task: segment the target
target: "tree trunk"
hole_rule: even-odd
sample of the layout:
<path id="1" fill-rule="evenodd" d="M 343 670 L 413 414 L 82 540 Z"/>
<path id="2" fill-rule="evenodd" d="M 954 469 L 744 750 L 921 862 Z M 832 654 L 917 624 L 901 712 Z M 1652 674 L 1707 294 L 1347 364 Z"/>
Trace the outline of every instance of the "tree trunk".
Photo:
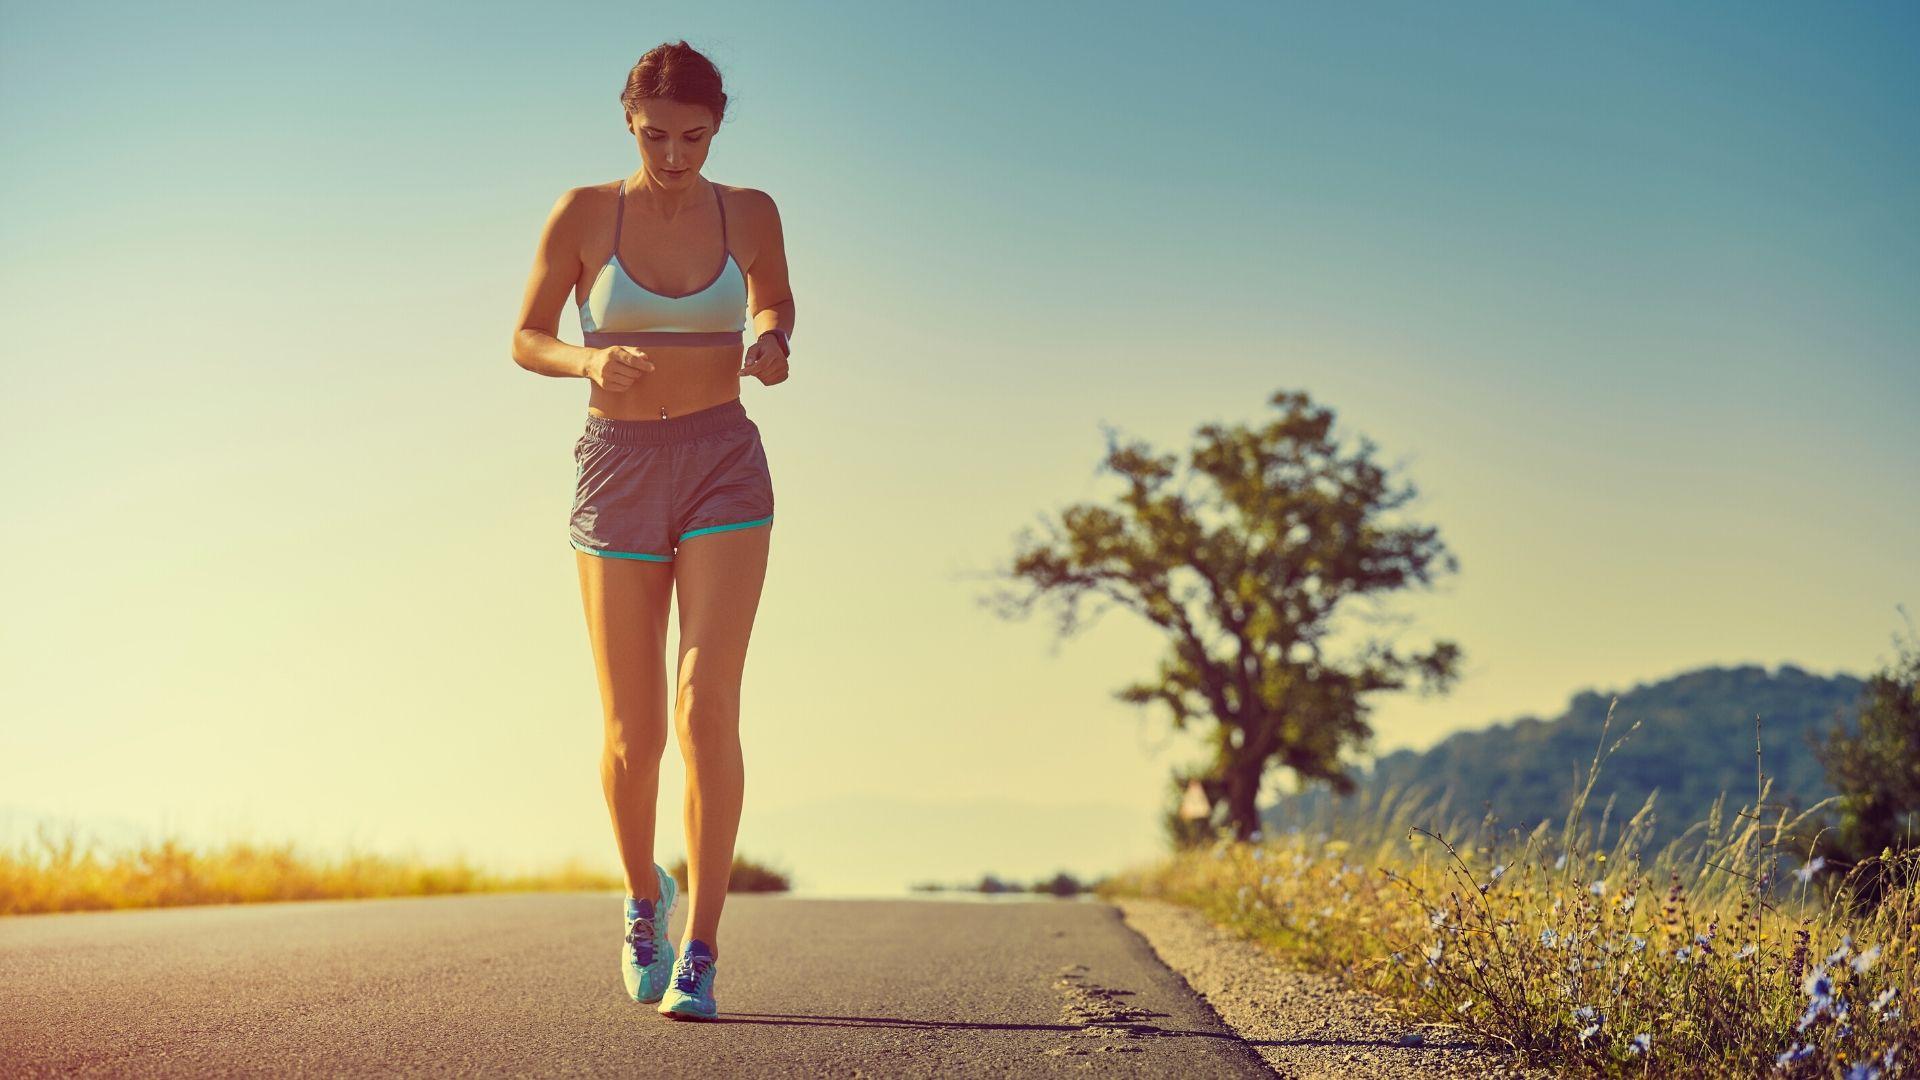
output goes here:
<path id="1" fill-rule="evenodd" d="M 1262 778 L 1260 763 L 1235 762 L 1229 766 L 1225 781 L 1226 803 L 1236 839 L 1243 842 L 1251 841 L 1252 833 L 1260 828 L 1256 801 Z"/>

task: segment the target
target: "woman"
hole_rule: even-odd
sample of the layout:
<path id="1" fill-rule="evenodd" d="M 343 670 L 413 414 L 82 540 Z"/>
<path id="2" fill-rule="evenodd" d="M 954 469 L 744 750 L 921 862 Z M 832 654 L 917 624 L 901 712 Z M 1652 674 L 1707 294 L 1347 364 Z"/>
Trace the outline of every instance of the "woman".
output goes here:
<path id="1" fill-rule="evenodd" d="M 765 577 L 773 512 L 772 482 L 760 434 L 739 397 L 744 375 L 774 386 L 788 378 L 787 343 L 794 319 L 778 211 L 765 192 L 710 183 L 700 173 L 727 105 L 719 73 L 707 58 L 683 41 L 649 50 L 632 69 L 620 98 L 641 165 L 623 180 L 572 189 L 558 200 L 544 228 L 513 343 L 515 362 L 541 375 L 587 378 L 591 384 L 586 430 L 575 445 L 576 483 L 570 528 L 603 705 L 605 741 L 600 773 L 628 886 L 621 963 L 628 994 L 669 1017 L 713 1018 L 717 928 L 726 894 L 743 794 L 743 761 L 738 737 L 740 688 L 749 636 Z M 666 739 L 665 639 L 670 596 L 677 584 L 680 619 L 675 728 L 689 776 L 685 814 L 692 907 L 678 952 L 666 934 L 678 884 L 652 857 L 659 766 Z M 579 307 L 585 347 L 562 343 L 555 335 L 561 306 L 570 293 Z M 742 350 L 748 311 L 757 337 Z"/>

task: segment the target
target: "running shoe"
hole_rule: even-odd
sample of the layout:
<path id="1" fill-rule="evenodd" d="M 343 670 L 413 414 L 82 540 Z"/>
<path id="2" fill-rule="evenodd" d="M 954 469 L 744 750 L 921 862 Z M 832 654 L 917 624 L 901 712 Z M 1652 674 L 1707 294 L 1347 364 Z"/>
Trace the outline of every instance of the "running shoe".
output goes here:
<path id="1" fill-rule="evenodd" d="M 673 967 L 673 978 L 656 1010 L 661 1014 L 676 1019 L 713 1019 L 718 1015 L 713 993 L 715 957 L 709 944 L 702 939 L 692 939 Z"/>
<path id="2" fill-rule="evenodd" d="M 676 957 L 674 947 L 668 933 L 668 924 L 677 891 L 677 884 L 672 876 L 655 862 L 654 867 L 661 897 L 658 902 L 630 897 L 626 899 L 626 930 L 621 948 L 621 963 L 624 983 L 629 996 L 638 1003 L 650 1003 L 660 1000 L 668 984 Z"/>

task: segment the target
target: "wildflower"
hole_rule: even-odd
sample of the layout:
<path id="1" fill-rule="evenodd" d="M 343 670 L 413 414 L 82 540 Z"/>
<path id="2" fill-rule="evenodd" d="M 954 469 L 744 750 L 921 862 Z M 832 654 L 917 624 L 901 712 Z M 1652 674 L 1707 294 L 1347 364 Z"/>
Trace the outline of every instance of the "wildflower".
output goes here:
<path id="1" fill-rule="evenodd" d="M 1810 933 L 1804 927 L 1794 930 L 1795 946 L 1790 956 L 1787 971 L 1789 979 L 1800 979 L 1803 970 Z"/>
<path id="2" fill-rule="evenodd" d="M 1635 952 L 1643 952 L 1647 945 L 1647 938 L 1641 935 L 1630 935 L 1629 939 Z"/>
<path id="3" fill-rule="evenodd" d="M 1593 882 L 1589 887 L 1589 891 L 1596 896 L 1603 896 L 1606 890 L 1606 881 L 1602 879 Z"/>
<path id="4" fill-rule="evenodd" d="M 1851 940 L 1850 935 L 1844 935 L 1837 949 L 1828 955 L 1823 963 L 1827 966 L 1832 966 L 1848 956 L 1851 951 Z"/>
<path id="5" fill-rule="evenodd" d="M 1804 883 L 1810 882 L 1811 878 L 1823 868 L 1826 861 L 1823 856 L 1816 856 L 1801 868 L 1793 871 L 1794 876 Z"/>
<path id="6" fill-rule="evenodd" d="M 1390 954 L 1390 962 L 1397 965 L 1403 962 L 1404 956 L 1401 951 L 1396 951 Z"/>
<path id="7" fill-rule="evenodd" d="M 1735 955 L 1734 959 L 1743 959 L 1753 954 L 1757 951 L 1757 944 L 1750 943 L 1745 946 Z"/>
<path id="8" fill-rule="evenodd" d="M 1880 1069 L 1868 1062 L 1857 1062 L 1845 1074 L 1846 1080 L 1877 1080 L 1881 1073 Z"/>
<path id="9" fill-rule="evenodd" d="M 1436 939 L 1425 951 L 1425 956 L 1429 963 L 1434 966 L 1438 966 L 1443 953 L 1443 942 Z"/>
<path id="10" fill-rule="evenodd" d="M 1819 967 L 1809 972 L 1803 982 L 1803 989 L 1812 1000 L 1830 1002 L 1832 994 L 1832 979 L 1824 967 Z"/>
<path id="11" fill-rule="evenodd" d="M 1539 938 L 1541 946 L 1545 948 L 1553 948 L 1557 939 L 1555 931 L 1551 928 L 1547 928 L 1542 930 Z"/>
<path id="12" fill-rule="evenodd" d="M 1447 920 L 1447 915 L 1444 909 L 1437 909 L 1430 914 L 1430 927 L 1434 929 L 1438 929 L 1444 926 Z"/>
<path id="13" fill-rule="evenodd" d="M 1895 988 L 1889 987 L 1882 992 L 1871 1004 L 1876 1014 L 1884 1011 L 1887 1005 L 1891 1003 L 1896 995 Z"/>
<path id="14" fill-rule="evenodd" d="M 1684 961 L 1688 959 L 1691 953 L 1691 948 L 1687 946 L 1681 946 L 1675 950 L 1675 958 Z"/>
<path id="15" fill-rule="evenodd" d="M 1565 865 L 1567 856 L 1563 853 L 1555 860 L 1554 868 L 1557 870 L 1563 869 Z"/>
<path id="16" fill-rule="evenodd" d="M 1499 880 L 1508 869 L 1509 864 L 1503 863 L 1494 867 L 1491 871 L 1489 877 L 1489 883 Z"/>
<path id="17" fill-rule="evenodd" d="M 1462 1001 L 1455 1012 L 1463 1014 L 1469 1011 L 1473 1003 L 1472 999 L 1470 998 Z"/>
<path id="18" fill-rule="evenodd" d="M 1634 1035 L 1628 1047 L 1633 1051 L 1641 1054 L 1650 1053 L 1651 1041 L 1651 1033 L 1641 1033 Z"/>
<path id="19" fill-rule="evenodd" d="M 1810 999 L 1807 1008 L 1797 1023 L 1796 1030 L 1804 1031 L 1833 1007 L 1832 981 L 1825 968 L 1815 968 L 1807 974 L 1803 987 Z M 1844 1009 L 1835 1019 L 1845 1015 Z"/>
<path id="20" fill-rule="evenodd" d="M 1852 968 L 1857 972 L 1863 973 L 1870 969 L 1880 956 L 1882 948 L 1878 943 L 1860 952 L 1851 963 Z"/>
<path id="21" fill-rule="evenodd" d="M 1635 908 L 1637 897 L 1633 894 L 1629 894 L 1621 898 L 1619 902 L 1619 910 L 1625 913 L 1631 912 Z"/>

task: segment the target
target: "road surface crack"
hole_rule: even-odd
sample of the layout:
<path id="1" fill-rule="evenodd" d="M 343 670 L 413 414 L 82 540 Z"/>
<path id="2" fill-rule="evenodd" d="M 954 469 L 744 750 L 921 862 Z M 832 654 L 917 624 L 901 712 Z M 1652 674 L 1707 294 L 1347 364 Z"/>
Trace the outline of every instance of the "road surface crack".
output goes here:
<path id="1" fill-rule="evenodd" d="M 1053 985 L 1062 998 L 1061 1022 L 1073 1028 L 1062 1033 L 1062 1038 L 1082 1041 L 1045 1050 L 1046 1055 L 1078 1055 L 1100 1053 L 1139 1053 L 1143 1047 L 1128 1044 L 1132 1040 L 1168 1034 L 1161 1027 L 1145 1021 L 1163 1014 L 1138 1007 L 1126 1000 L 1137 991 L 1105 986 L 1089 980 L 1086 965 L 1075 963 L 1061 969 Z"/>

